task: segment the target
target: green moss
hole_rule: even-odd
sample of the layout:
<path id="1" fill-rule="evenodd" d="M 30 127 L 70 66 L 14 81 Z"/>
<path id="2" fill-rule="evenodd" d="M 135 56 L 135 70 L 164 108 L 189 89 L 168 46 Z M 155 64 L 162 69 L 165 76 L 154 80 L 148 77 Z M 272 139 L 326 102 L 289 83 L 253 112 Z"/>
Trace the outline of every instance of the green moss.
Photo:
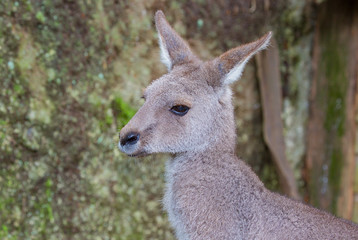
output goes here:
<path id="1" fill-rule="evenodd" d="M 48 124 L 51 120 L 52 111 L 55 109 L 52 102 L 49 98 L 45 90 L 47 81 L 47 75 L 42 66 L 36 61 L 36 57 L 39 53 L 39 48 L 34 41 L 29 33 L 25 32 L 23 29 L 19 28 L 17 33 L 20 37 L 18 53 L 18 57 L 16 62 L 20 71 L 21 76 L 20 77 L 24 79 L 23 84 L 27 84 L 32 96 L 30 100 L 30 107 L 29 118 L 33 120 Z M 15 84 L 15 91 L 20 91 L 20 86 Z"/>
<path id="2" fill-rule="evenodd" d="M 40 21 L 41 23 L 45 23 L 46 19 L 46 18 L 42 12 L 40 11 L 39 10 L 36 14 L 36 19 Z"/>
<path id="3" fill-rule="evenodd" d="M 329 182 L 333 197 L 332 201 L 332 205 L 331 209 L 333 213 L 337 213 L 337 203 L 338 199 L 337 197 L 339 193 L 340 188 L 342 171 L 343 165 L 343 159 L 342 150 L 338 148 L 334 149 L 333 150 L 330 157 L 330 164 L 328 176 Z"/>
<path id="4" fill-rule="evenodd" d="M 119 128 L 121 128 L 128 123 L 129 120 L 133 117 L 136 112 L 136 110 L 134 109 L 120 97 L 118 97 L 114 99 L 112 103 L 112 108 L 114 112 L 115 112 L 117 116 L 117 120 Z"/>
<path id="5" fill-rule="evenodd" d="M 345 70 L 346 63 L 345 61 L 346 51 L 344 46 L 339 45 L 339 43 L 334 40 L 334 36 L 327 39 L 323 49 L 322 56 L 323 63 L 325 71 L 325 75 L 327 79 L 327 91 L 326 114 L 325 123 L 324 123 L 326 130 L 330 132 L 335 131 L 338 135 L 340 137 L 344 136 L 345 108 L 345 100 L 346 92 L 348 81 Z"/>
<path id="6" fill-rule="evenodd" d="M 328 177 L 329 193 L 331 197 L 331 201 L 330 210 L 335 214 L 337 210 L 337 201 L 338 199 L 344 159 L 343 160 L 342 147 L 343 147 L 342 138 L 345 133 L 346 92 L 347 90 L 348 78 L 345 70 L 347 65 L 346 60 L 347 50 L 345 46 L 339 42 L 339 38 L 335 29 L 330 28 L 328 29 L 322 29 L 321 44 L 322 53 L 320 67 L 321 70 L 324 74 L 323 79 L 325 84 L 323 88 L 319 89 L 318 95 L 320 96 L 320 105 L 324 107 L 325 117 L 324 122 L 324 126 L 326 133 L 325 151 L 326 155 L 325 157 L 328 168 Z"/>
<path id="7" fill-rule="evenodd" d="M 273 191 L 279 191 L 279 185 L 278 178 L 275 167 L 272 165 L 266 164 L 264 165 L 263 165 L 262 169 L 260 172 L 260 179 L 265 183 L 265 187 Z"/>

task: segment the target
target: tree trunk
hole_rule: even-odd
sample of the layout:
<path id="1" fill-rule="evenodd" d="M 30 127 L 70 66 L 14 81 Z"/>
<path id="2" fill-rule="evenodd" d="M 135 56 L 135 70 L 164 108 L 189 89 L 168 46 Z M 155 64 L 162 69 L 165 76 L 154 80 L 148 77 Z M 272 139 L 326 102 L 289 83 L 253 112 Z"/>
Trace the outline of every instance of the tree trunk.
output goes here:
<path id="1" fill-rule="evenodd" d="M 279 177 L 280 186 L 284 194 L 296 199 L 300 198 L 294 176 L 293 171 L 286 158 L 286 151 L 283 133 L 283 123 L 281 118 L 282 106 L 281 81 L 280 78 L 280 65 L 278 48 L 276 41 L 272 38 L 271 47 L 264 51 L 259 53 L 256 58 L 258 67 L 259 85 L 260 87 L 261 101 L 263 112 L 263 118 L 264 140 L 268 147 L 277 170 Z"/>
<path id="2" fill-rule="evenodd" d="M 353 1 L 339 1 L 329 0 L 318 6 L 318 17 L 316 25 L 313 52 L 313 77 L 310 96 L 310 115 L 308 123 L 307 140 L 307 153 L 305 161 L 307 173 L 308 197 L 311 204 L 334 213 L 349 220 L 352 216 L 353 201 L 354 169 L 355 123 L 354 119 L 356 106 L 357 82 L 357 18 L 354 13 L 357 13 L 357 3 Z"/>

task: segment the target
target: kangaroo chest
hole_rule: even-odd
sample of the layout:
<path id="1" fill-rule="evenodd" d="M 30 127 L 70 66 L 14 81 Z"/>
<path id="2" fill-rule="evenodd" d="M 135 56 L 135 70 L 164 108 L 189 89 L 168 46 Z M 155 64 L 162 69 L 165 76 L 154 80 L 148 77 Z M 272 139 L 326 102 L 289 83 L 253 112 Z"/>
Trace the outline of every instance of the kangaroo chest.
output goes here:
<path id="1" fill-rule="evenodd" d="M 167 211 L 169 220 L 176 233 L 177 239 L 196 239 L 191 235 L 189 236 L 188 232 L 193 232 L 193 226 L 196 230 L 195 232 L 202 236 L 200 232 L 201 228 L 206 229 L 204 226 L 213 227 L 220 229 L 227 234 L 233 239 L 238 239 L 244 235 L 247 228 L 245 221 L 248 217 L 252 217 L 249 212 L 241 212 L 242 208 L 239 208 L 240 200 L 244 200 L 237 191 L 235 181 L 232 181 L 232 186 L 227 182 L 218 179 L 219 175 L 223 176 L 227 175 L 227 179 L 233 180 L 230 173 L 226 173 L 225 169 L 212 166 L 203 164 L 201 159 L 195 161 L 179 158 L 168 160 L 166 167 L 166 189 L 163 202 L 165 210 Z M 238 219 L 234 223 L 232 219 Z M 228 238 L 219 238 L 216 239 L 230 239 Z M 243 218 L 244 214 L 247 217 Z M 249 210 L 251 208 L 244 208 Z"/>
<path id="2" fill-rule="evenodd" d="M 215 163 L 209 154 L 209 156 L 197 158 L 179 157 L 169 160 L 166 166 L 166 187 L 163 204 L 166 211 L 167 211 L 169 220 L 176 233 L 177 239 L 252 239 L 251 237 L 256 236 L 262 229 L 252 224 L 253 222 L 257 224 L 265 220 L 265 213 L 256 210 L 264 208 L 262 198 L 265 193 L 264 186 L 249 168 L 242 162 L 237 159 L 231 159 L 230 155 L 224 156 Z M 202 238 L 205 233 L 205 229 L 218 229 L 214 233 L 206 238 Z M 193 233 L 198 235 L 193 236 Z"/>
<path id="3" fill-rule="evenodd" d="M 175 230 L 177 238 L 180 239 L 190 239 L 186 232 L 185 227 L 184 220 L 182 214 L 182 210 L 178 205 L 176 201 L 175 195 L 177 194 L 176 189 L 175 182 L 176 184 L 177 178 L 178 170 L 180 170 L 180 165 L 174 158 L 167 161 L 166 166 L 165 179 L 166 177 L 166 187 L 163 201 L 164 207 L 168 215 L 168 218 L 172 226 Z M 177 160 L 180 161 L 180 159 Z"/>

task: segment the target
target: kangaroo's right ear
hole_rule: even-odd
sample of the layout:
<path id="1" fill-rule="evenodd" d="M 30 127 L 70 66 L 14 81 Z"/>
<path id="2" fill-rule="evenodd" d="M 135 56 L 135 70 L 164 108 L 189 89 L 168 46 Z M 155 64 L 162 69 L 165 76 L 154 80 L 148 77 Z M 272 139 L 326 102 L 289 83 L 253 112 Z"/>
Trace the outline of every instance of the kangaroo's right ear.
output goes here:
<path id="1" fill-rule="evenodd" d="M 196 59 L 195 55 L 191 51 L 188 45 L 172 28 L 167 21 L 163 12 L 159 10 L 155 15 L 155 21 L 158 34 L 159 38 L 159 43 L 161 51 L 161 61 L 165 64 L 169 71 L 176 65 L 180 65 L 186 63 L 191 62 Z"/>

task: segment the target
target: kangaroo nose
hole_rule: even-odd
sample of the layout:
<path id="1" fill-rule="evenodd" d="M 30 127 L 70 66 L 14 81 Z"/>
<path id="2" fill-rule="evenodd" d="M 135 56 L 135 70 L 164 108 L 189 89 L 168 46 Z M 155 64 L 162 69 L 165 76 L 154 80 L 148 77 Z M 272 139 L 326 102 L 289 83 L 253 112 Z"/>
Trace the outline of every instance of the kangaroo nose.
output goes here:
<path id="1" fill-rule="evenodd" d="M 120 138 L 120 143 L 122 146 L 129 145 L 133 145 L 137 143 L 140 137 L 140 134 L 139 133 L 131 132 L 129 133 L 121 139 Z"/>

